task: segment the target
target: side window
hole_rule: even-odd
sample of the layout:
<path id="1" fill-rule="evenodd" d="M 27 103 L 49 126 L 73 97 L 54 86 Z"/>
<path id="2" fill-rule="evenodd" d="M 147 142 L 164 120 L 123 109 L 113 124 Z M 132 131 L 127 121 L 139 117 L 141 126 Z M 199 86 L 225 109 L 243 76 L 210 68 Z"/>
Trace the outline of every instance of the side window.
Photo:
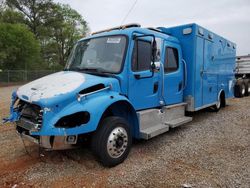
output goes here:
<path id="1" fill-rule="evenodd" d="M 133 51 L 132 62 L 132 71 L 136 72 L 140 71 L 149 70 L 151 65 L 151 56 L 152 52 L 151 47 L 151 43 L 147 41 L 142 40 L 138 40 L 136 46 L 136 43 L 135 43 Z"/>
<path id="2" fill-rule="evenodd" d="M 172 48 L 168 47 L 166 49 L 165 61 L 164 66 L 164 72 L 167 73 L 176 71 L 178 68 L 178 50 L 176 48 Z"/>

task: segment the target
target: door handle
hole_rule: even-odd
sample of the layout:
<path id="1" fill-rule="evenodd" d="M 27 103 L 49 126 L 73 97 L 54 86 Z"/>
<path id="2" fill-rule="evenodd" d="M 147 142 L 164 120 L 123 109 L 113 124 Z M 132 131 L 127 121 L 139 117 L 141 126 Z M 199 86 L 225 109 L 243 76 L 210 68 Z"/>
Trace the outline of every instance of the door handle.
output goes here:
<path id="1" fill-rule="evenodd" d="M 158 90 L 159 85 L 158 81 L 154 83 L 153 92 L 154 93 L 156 93 Z"/>
<path id="2" fill-rule="evenodd" d="M 200 73 L 201 76 L 204 76 L 202 75 L 207 73 L 207 71 L 201 70 Z"/>
<path id="3" fill-rule="evenodd" d="M 178 86 L 178 91 L 179 93 L 182 89 L 183 87 L 182 84 L 183 86 L 182 82 L 183 81 L 181 81 Z"/>

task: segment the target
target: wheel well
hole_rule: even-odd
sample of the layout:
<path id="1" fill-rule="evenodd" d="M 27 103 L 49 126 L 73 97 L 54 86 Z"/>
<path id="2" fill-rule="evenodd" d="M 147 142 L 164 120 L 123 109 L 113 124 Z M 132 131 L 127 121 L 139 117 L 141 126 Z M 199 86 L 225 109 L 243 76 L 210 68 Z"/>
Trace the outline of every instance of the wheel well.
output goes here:
<path id="1" fill-rule="evenodd" d="M 220 98 L 222 107 L 225 107 L 226 105 L 225 93 L 224 90 L 221 90 L 220 93 L 220 97 L 219 95 Z"/>
<path id="2" fill-rule="evenodd" d="M 138 137 L 139 133 L 139 126 L 138 119 L 136 113 L 134 109 L 130 103 L 126 101 L 117 101 L 109 106 L 104 112 L 100 120 L 98 127 L 99 128 L 101 122 L 107 117 L 112 116 L 118 116 L 124 118 L 128 123 L 131 126 L 130 129 L 131 130 L 134 137 Z"/>

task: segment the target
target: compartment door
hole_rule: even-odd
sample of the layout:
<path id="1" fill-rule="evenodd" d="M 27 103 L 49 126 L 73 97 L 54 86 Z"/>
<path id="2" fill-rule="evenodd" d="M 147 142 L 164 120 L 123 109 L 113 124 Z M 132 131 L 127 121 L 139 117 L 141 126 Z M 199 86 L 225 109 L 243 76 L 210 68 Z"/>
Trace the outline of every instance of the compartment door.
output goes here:
<path id="1" fill-rule="evenodd" d="M 204 40 L 204 48 L 203 55 L 204 53 L 203 59 L 204 57 L 203 64 L 203 69 L 201 73 L 202 79 L 203 92 L 201 93 L 203 94 L 202 99 L 203 106 L 211 104 L 217 101 L 217 92 L 218 94 L 217 87 L 217 73 L 216 66 L 214 61 L 213 52 L 213 42 L 212 42 L 208 40 Z"/>
<path id="2" fill-rule="evenodd" d="M 203 59 L 204 51 L 204 39 L 198 36 L 196 42 L 196 47 L 195 62 L 196 60 L 195 67 L 195 80 L 194 84 L 195 84 L 194 90 L 195 108 L 201 108 L 203 105 L 203 80 L 202 75 L 203 69 L 203 65 L 204 57 Z"/>

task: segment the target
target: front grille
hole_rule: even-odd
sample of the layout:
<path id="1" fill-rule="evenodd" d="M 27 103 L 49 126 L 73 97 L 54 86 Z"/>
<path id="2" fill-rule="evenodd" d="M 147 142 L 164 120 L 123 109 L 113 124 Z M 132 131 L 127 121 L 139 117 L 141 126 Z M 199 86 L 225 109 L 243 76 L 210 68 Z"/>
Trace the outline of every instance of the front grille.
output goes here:
<path id="1" fill-rule="evenodd" d="M 42 126 L 43 116 L 43 111 L 40 106 L 33 104 L 20 100 L 17 106 L 20 113 L 20 119 L 18 125 L 26 129 L 31 130 L 40 130 L 41 126 Z"/>

